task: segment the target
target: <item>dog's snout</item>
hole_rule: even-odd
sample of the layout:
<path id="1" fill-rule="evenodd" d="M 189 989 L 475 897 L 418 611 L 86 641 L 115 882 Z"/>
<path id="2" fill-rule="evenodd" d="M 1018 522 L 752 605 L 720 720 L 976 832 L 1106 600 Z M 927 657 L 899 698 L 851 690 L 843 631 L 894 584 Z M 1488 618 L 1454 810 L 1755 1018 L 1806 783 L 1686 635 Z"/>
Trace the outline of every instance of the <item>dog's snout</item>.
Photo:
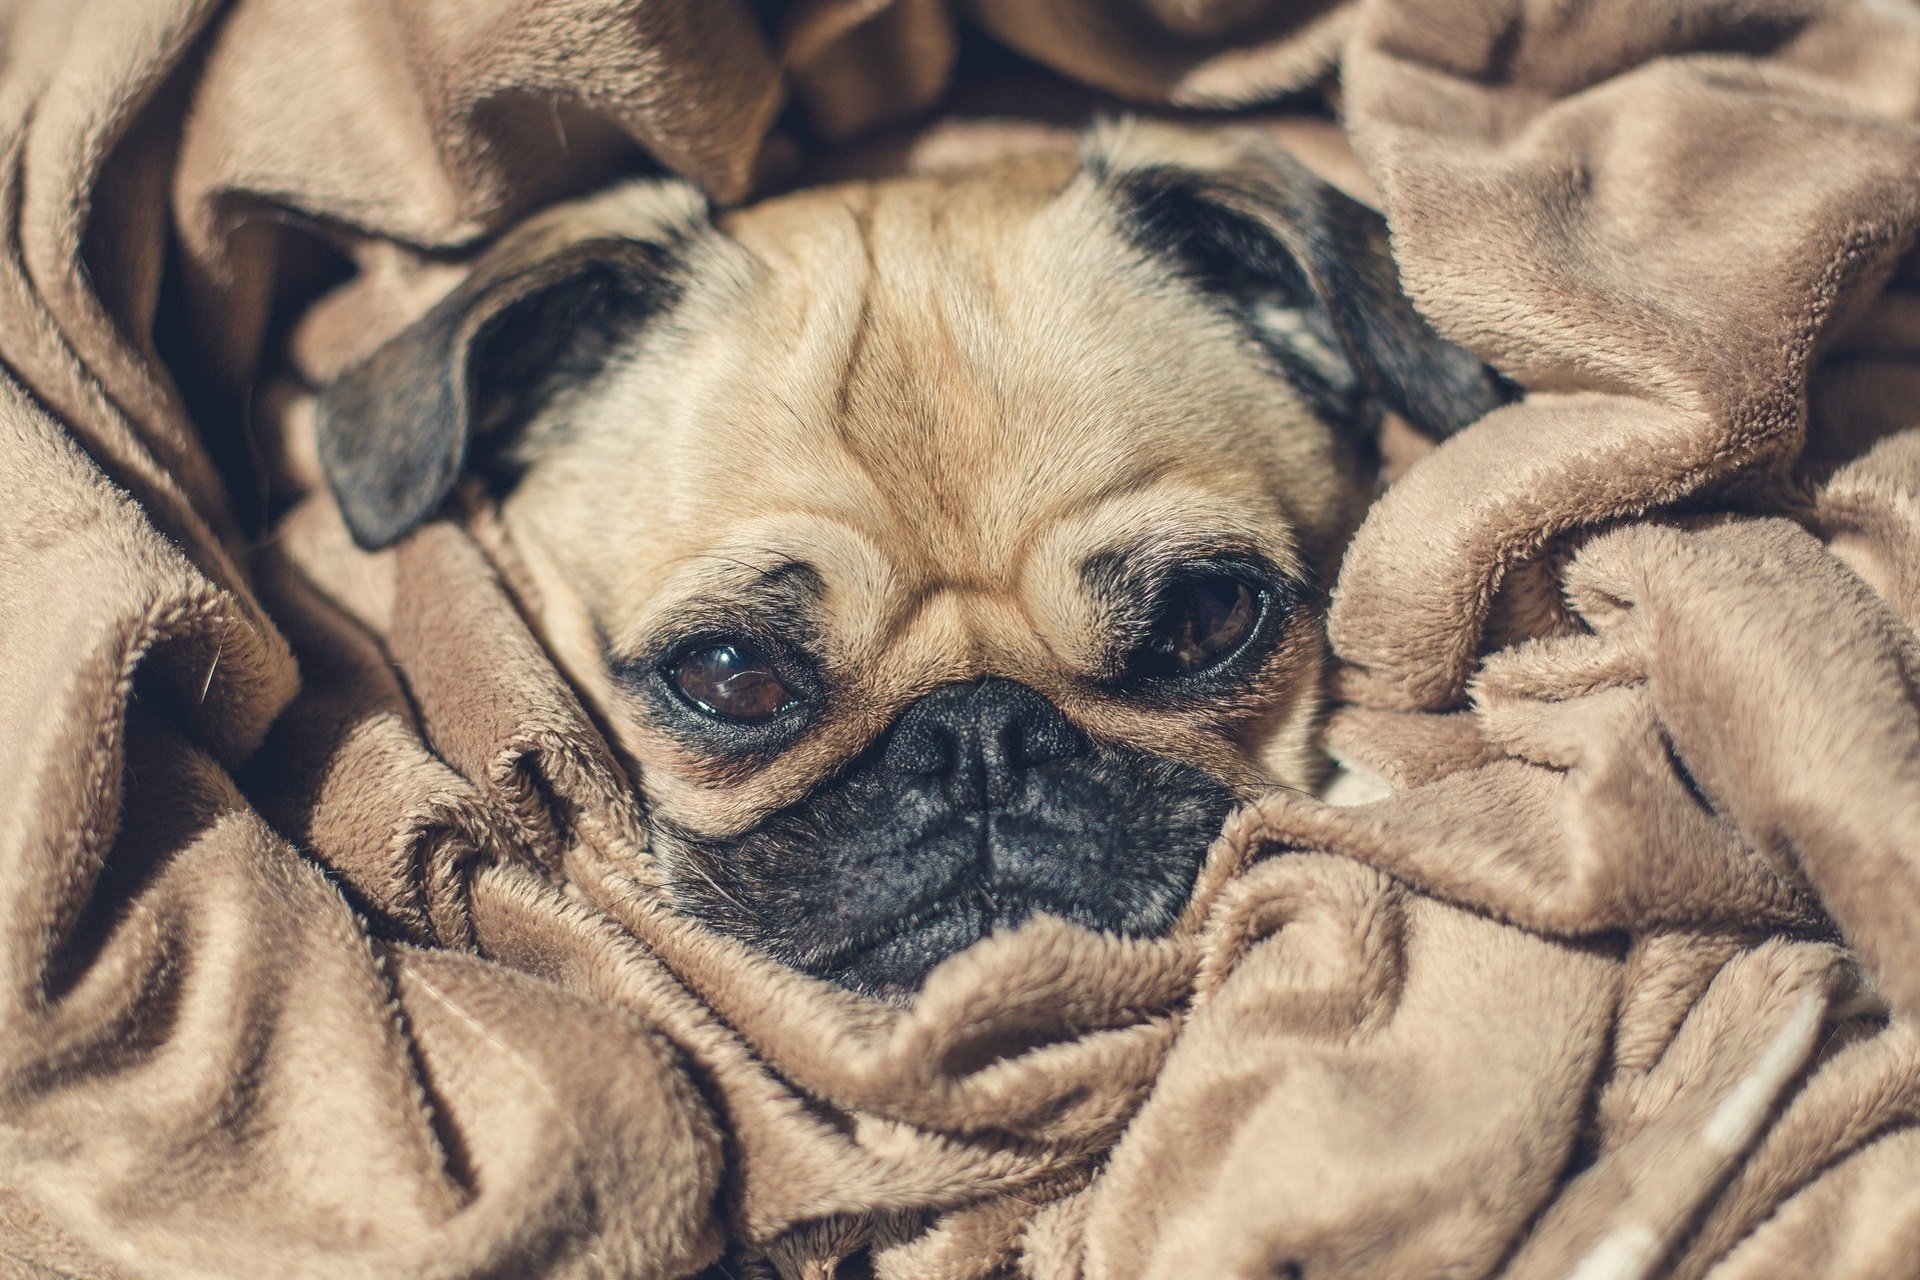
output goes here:
<path id="1" fill-rule="evenodd" d="M 982 803 L 994 803 L 1029 769 L 1083 754 L 1091 742 L 1046 697 L 1018 682 L 997 678 L 946 686 L 913 703 L 895 722 L 886 745 L 885 762 L 895 772 L 950 780 L 979 788 Z"/>
<path id="2" fill-rule="evenodd" d="M 887 730 L 838 774 L 762 827 L 704 850 L 699 873 L 676 877 L 675 894 L 740 936 L 757 938 L 791 964 L 870 993 L 910 992 L 942 958 L 993 932 L 1043 912 L 1137 937 L 1156 934 L 1172 924 L 1233 798 L 1217 781 L 1186 764 L 1087 735 L 1042 693 L 1008 678 L 940 687 L 901 710 Z"/>

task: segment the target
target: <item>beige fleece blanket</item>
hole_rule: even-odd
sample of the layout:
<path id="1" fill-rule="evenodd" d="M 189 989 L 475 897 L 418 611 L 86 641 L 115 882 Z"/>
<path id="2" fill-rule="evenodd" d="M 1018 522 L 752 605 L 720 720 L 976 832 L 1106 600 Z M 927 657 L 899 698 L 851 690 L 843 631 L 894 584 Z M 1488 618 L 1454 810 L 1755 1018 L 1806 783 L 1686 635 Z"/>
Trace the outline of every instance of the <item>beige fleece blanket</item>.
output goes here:
<path id="1" fill-rule="evenodd" d="M 1920 274 L 1920 12 L 1903 0 L 1355 0 L 793 0 L 6 0 L 0 11 L 0 1275 L 28 1277 L 1157 1277 L 1860 1278 L 1920 1275 Z M 1283 795 L 1233 818 L 1172 936 L 1128 943 L 1044 919 L 954 957 L 904 1011 L 802 980 L 660 909 L 639 812 L 609 751 L 522 621 L 520 576 L 481 506 L 375 557 L 351 550 L 324 500 L 305 501 L 257 548 L 247 521 L 310 488 L 309 389 L 447 288 L 460 250 L 539 202 L 654 163 L 740 199 L 822 148 L 934 104 L 995 43 L 1108 96 L 1167 109 L 1250 108 L 1327 92 L 1390 219 L 1406 282 L 1434 324 L 1516 377 L 1529 394 L 1418 460 L 1373 512 L 1342 568 L 1331 628 L 1342 665 L 1330 742 L 1380 793 L 1345 808 Z"/>

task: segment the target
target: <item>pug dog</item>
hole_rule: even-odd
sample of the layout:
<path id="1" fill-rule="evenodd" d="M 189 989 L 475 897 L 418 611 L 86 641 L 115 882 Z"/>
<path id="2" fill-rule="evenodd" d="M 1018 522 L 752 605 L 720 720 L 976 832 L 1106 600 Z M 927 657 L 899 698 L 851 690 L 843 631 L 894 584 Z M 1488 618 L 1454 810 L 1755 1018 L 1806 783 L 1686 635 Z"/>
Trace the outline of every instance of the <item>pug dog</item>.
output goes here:
<path id="1" fill-rule="evenodd" d="M 1272 787 L 1311 788 L 1319 777 L 1327 585 L 1375 484 L 1374 437 L 1386 410 L 1443 436 L 1508 398 L 1500 376 L 1431 330 L 1400 290 L 1381 216 L 1320 180 L 1263 135 L 1133 123 L 1095 129 L 1080 148 L 800 190 L 717 215 L 683 183 L 645 180 L 540 215 L 501 238 L 439 305 L 325 390 L 316 415 L 324 473 L 353 536 L 366 548 L 386 547 L 437 513 L 464 472 L 484 478 L 531 583 L 537 631 L 616 739 L 643 796 L 660 865 L 678 909 L 805 972 L 879 997 L 904 998 L 942 958 L 1040 911 L 1131 936 L 1169 928 L 1230 808 Z"/>

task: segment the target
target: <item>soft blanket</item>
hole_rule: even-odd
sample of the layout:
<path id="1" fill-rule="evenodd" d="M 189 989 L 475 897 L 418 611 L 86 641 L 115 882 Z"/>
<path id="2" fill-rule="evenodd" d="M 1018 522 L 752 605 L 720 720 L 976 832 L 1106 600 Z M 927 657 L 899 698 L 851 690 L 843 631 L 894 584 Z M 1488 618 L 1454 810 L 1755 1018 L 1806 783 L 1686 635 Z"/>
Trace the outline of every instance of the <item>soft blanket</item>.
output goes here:
<path id="1" fill-rule="evenodd" d="M 1130 0 L 7 0 L 0 15 L 0 1273 L 29 1277 L 1431 1277 L 1920 1276 L 1920 270 L 1920 13 L 1901 0 Z M 482 503 L 379 556 L 355 552 L 312 485 L 311 387 L 415 315 L 458 276 L 460 252 L 539 202 L 654 164 L 738 200 L 1007 60 L 995 45 L 1116 99 L 1187 113 L 1331 97 L 1424 313 L 1528 391 L 1415 463 L 1375 508 L 1342 567 L 1331 627 L 1341 665 L 1330 745 L 1376 788 L 1346 806 L 1283 794 L 1233 817 L 1172 935 L 1131 943 L 1042 919 L 949 960 L 910 1009 L 881 1006 L 795 976 L 661 908 L 641 812 L 603 741 L 522 620 L 525 585 Z"/>

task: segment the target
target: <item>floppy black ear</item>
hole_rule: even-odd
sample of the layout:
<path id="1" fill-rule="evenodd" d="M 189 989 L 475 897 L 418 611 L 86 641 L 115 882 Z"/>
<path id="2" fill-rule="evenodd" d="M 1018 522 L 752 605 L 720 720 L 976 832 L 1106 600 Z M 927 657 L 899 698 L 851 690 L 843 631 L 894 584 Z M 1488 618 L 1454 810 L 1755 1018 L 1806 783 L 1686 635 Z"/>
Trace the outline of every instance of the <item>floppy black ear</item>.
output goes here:
<path id="1" fill-rule="evenodd" d="M 1382 216 L 1325 182 L 1273 143 L 1252 134 L 1130 123 L 1097 132 L 1089 142 L 1086 166 L 1118 203 L 1123 230 L 1143 249 L 1174 264 L 1204 295 L 1231 314 L 1323 415 L 1334 423 L 1372 430 L 1384 405 L 1432 436 L 1446 436 L 1517 396 L 1514 386 L 1469 352 L 1435 334 L 1401 289 Z"/>
<path id="2" fill-rule="evenodd" d="M 685 184 L 648 182 L 629 185 L 590 200 L 555 209 L 512 233 L 479 257 L 471 275 L 419 320 L 340 376 L 318 398 L 316 425 L 322 469 L 355 542 L 370 550 L 390 545 L 432 516 L 452 489 L 476 439 L 503 436 L 522 423 L 558 381 L 586 376 L 617 338 L 672 302 L 677 290 L 674 267 L 680 246 L 707 221 L 705 202 Z"/>

